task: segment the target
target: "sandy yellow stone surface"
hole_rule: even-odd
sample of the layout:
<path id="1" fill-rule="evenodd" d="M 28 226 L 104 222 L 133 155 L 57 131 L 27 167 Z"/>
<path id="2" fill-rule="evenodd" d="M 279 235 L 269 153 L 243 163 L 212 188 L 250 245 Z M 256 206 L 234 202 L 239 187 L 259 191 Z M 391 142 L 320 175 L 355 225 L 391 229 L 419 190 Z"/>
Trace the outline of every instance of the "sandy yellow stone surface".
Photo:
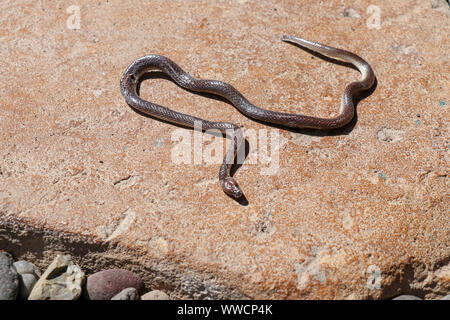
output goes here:
<path id="1" fill-rule="evenodd" d="M 173 298 L 189 298 L 328 299 L 388 298 L 402 293 L 434 298 L 449 293 L 450 226 L 448 165 L 450 82 L 449 5 L 444 1 L 405 0 L 385 1 L 129 1 L 19 1 L 1 1 L 0 7 L 0 248 L 12 252 L 16 257 L 33 259 L 43 270 L 58 251 L 68 253 L 88 273 L 115 265 L 140 273 L 149 289 L 162 289 Z M 209 120 L 233 122 L 268 139 L 273 131 L 280 135 L 279 153 L 267 155 L 278 160 L 278 170 L 268 173 L 261 151 L 263 143 L 249 141 L 250 151 L 259 156 L 255 162 L 247 161 L 234 173 L 249 203 L 238 203 L 223 193 L 217 179 L 218 163 L 174 163 L 172 156 L 181 129 L 194 139 L 194 132 L 138 114 L 126 104 L 119 90 L 119 80 L 129 63 L 150 52 L 167 56 L 193 75 L 203 79 L 218 79 L 232 84 L 253 103 L 267 109 L 326 117 L 336 116 L 345 84 L 360 78 L 356 70 L 320 58 L 279 40 L 283 34 L 292 34 L 357 53 L 373 65 L 378 84 L 357 106 L 357 120 L 342 130 L 324 132 L 283 130 L 252 121 L 224 101 L 189 93 L 157 74 L 140 84 L 142 98 Z"/>

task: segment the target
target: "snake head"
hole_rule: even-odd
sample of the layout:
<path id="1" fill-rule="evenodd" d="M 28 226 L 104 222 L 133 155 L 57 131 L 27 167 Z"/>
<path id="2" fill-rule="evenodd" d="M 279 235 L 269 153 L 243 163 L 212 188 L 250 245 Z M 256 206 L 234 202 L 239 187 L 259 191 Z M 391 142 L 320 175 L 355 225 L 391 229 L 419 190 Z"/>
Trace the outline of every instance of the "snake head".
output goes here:
<path id="1" fill-rule="evenodd" d="M 221 181 L 221 185 L 225 193 L 234 198 L 237 199 L 241 198 L 243 196 L 243 192 L 242 191 L 234 179 L 230 177 L 228 177 Z"/>

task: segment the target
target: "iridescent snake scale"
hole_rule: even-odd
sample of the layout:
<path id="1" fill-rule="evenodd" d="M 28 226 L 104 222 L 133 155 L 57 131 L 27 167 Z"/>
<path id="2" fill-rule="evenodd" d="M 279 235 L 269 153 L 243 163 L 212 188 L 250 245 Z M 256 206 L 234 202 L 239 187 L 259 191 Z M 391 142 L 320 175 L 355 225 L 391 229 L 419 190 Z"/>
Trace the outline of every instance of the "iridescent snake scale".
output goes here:
<path id="1" fill-rule="evenodd" d="M 231 167 L 236 157 L 241 144 L 244 140 L 241 127 L 227 122 L 214 122 L 205 120 L 189 115 L 178 112 L 140 98 L 137 92 L 137 86 L 142 75 L 151 70 L 159 70 L 165 73 L 170 77 L 180 86 L 193 91 L 210 93 L 223 97 L 233 104 L 239 111 L 249 117 L 269 123 L 281 125 L 285 127 L 298 128 L 333 129 L 341 127 L 349 123 L 354 116 L 353 94 L 369 89 L 373 85 L 375 78 L 373 71 L 369 64 L 359 56 L 350 52 L 292 36 L 282 36 L 283 41 L 294 43 L 318 53 L 345 61 L 354 65 L 362 75 L 361 80 L 351 83 L 345 87 L 339 115 L 333 118 L 322 118 L 271 111 L 260 108 L 251 103 L 236 89 L 230 84 L 216 80 L 203 80 L 195 78 L 180 68 L 177 64 L 166 57 L 158 55 L 149 55 L 139 58 L 128 67 L 121 79 L 121 91 L 127 103 L 132 107 L 144 113 L 169 122 L 193 128 L 199 124 L 202 130 L 215 129 L 226 135 L 233 141 L 227 151 L 219 171 L 219 180 L 225 193 L 237 199 L 243 196 L 242 191 L 230 174 Z"/>

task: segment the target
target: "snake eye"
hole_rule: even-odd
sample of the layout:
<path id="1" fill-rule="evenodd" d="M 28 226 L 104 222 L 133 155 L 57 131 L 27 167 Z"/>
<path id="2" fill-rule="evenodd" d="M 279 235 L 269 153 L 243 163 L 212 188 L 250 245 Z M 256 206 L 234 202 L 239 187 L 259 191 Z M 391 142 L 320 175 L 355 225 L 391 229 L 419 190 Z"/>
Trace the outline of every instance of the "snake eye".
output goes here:
<path id="1" fill-rule="evenodd" d="M 238 188 L 235 192 L 234 196 L 237 198 L 241 198 L 243 196 L 243 192 L 239 189 Z"/>
<path id="2" fill-rule="evenodd" d="M 222 182 L 222 187 L 225 193 L 237 199 L 243 196 L 243 193 L 235 181 L 230 177 L 229 177 Z"/>
<path id="3" fill-rule="evenodd" d="M 238 198 L 242 197 L 243 193 L 242 191 L 235 181 L 233 181 L 232 188 L 233 197 Z"/>

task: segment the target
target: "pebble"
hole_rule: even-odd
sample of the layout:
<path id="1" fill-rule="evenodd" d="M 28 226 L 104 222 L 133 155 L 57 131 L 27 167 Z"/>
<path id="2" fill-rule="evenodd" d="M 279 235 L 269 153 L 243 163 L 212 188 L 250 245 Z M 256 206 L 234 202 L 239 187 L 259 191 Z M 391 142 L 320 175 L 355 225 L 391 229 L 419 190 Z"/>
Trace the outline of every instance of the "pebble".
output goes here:
<path id="1" fill-rule="evenodd" d="M 344 17 L 357 18 L 361 18 L 360 14 L 354 9 L 352 8 L 347 8 L 346 10 L 345 8 L 343 15 Z"/>
<path id="2" fill-rule="evenodd" d="M 170 300 L 169 296 L 165 293 L 159 290 L 153 290 L 141 296 L 141 300 Z"/>
<path id="3" fill-rule="evenodd" d="M 397 297 L 392 300 L 422 300 L 421 298 L 411 295 L 401 295 Z"/>
<path id="4" fill-rule="evenodd" d="M 19 276 L 15 269 L 13 265 L 13 261 L 12 256 L 8 253 L 4 252 L 0 252 L 0 300 L 14 300 L 17 298 L 19 290 Z"/>
<path id="5" fill-rule="evenodd" d="M 110 299 L 113 300 L 139 300 L 139 295 L 136 289 L 134 288 L 126 288 L 119 293 Z"/>
<path id="6" fill-rule="evenodd" d="M 79 298 L 82 291 L 82 287 L 85 277 L 80 267 L 73 263 L 70 255 L 57 255 L 57 256 L 37 282 L 29 295 L 28 300 L 75 300 Z"/>
<path id="7" fill-rule="evenodd" d="M 30 294 L 34 286 L 38 280 L 40 278 L 41 274 L 38 268 L 33 264 L 26 261 L 22 260 L 14 263 L 13 265 L 17 271 L 19 275 L 19 299 L 26 300 Z"/>
<path id="8" fill-rule="evenodd" d="M 140 277 L 136 274 L 130 271 L 122 269 L 110 269 L 108 270 L 104 270 L 90 275 L 87 279 L 85 294 L 87 299 L 96 300 L 109 300 L 126 288 L 135 288 L 139 292 L 143 289 L 144 285 Z"/>
<path id="9" fill-rule="evenodd" d="M 443 300 L 450 300 L 450 294 L 448 295 L 447 295 L 440 299 Z"/>

